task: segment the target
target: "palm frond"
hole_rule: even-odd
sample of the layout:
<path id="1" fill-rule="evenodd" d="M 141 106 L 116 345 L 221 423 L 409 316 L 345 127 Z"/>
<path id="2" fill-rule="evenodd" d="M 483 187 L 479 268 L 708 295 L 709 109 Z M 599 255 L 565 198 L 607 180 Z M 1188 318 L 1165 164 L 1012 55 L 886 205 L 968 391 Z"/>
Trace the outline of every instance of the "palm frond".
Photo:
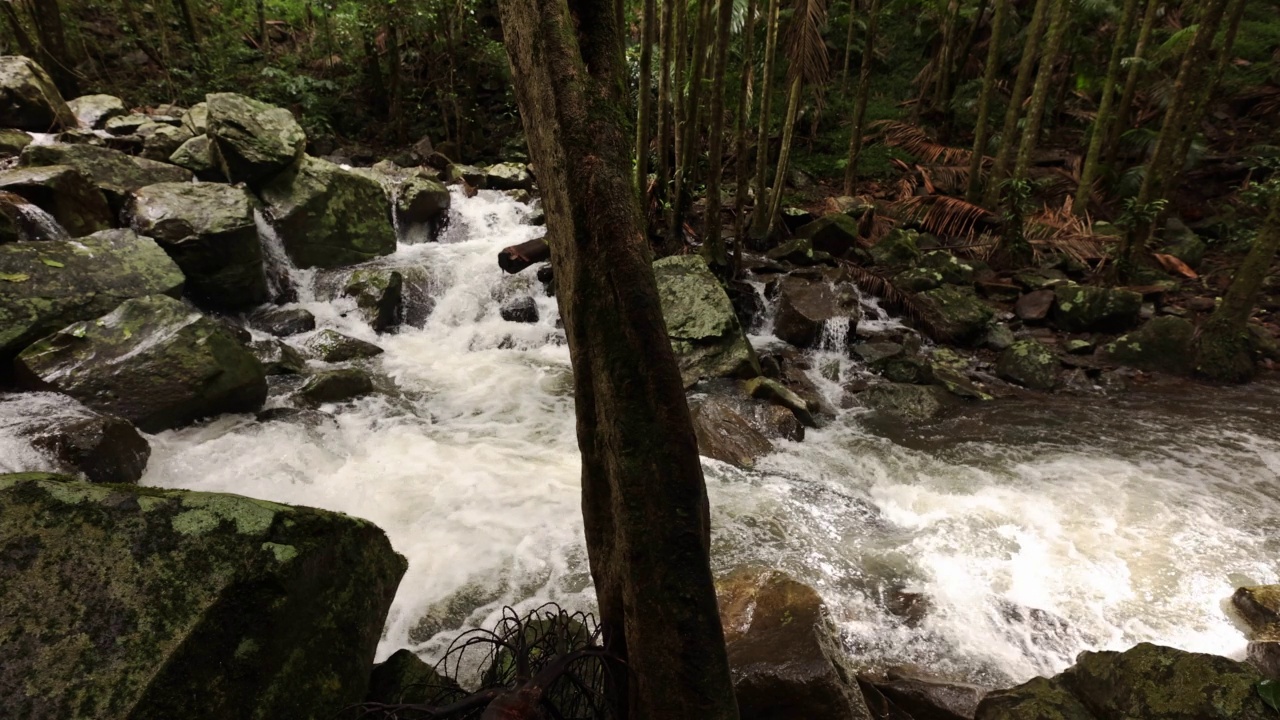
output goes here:
<path id="1" fill-rule="evenodd" d="M 794 80 L 798 76 L 804 84 L 810 87 L 819 87 L 826 82 L 829 72 L 829 61 L 826 44 L 823 37 L 827 16 L 825 0 L 796 0 L 790 28 L 787 55 L 789 62 L 789 77 Z"/>
<path id="2" fill-rule="evenodd" d="M 912 295 L 896 287 L 890 279 L 845 260 L 839 260 L 841 265 L 850 278 L 860 289 L 877 297 L 882 301 L 882 306 L 891 311 L 905 315 L 914 320 L 923 316 L 922 308 Z"/>
<path id="3" fill-rule="evenodd" d="M 887 209 L 905 223 L 913 223 L 924 230 L 941 238 L 971 238 L 977 235 L 980 225 L 995 225 L 999 218 L 986 209 L 960 198 L 944 195 L 926 195 L 913 197 L 891 203 Z"/>
<path id="4" fill-rule="evenodd" d="M 955 165 L 968 165 L 972 150 L 952 147 L 940 143 L 919 127 L 910 123 L 890 120 L 885 120 L 870 124 L 869 128 L 880 133 L 881 140 L 887 145 L 904 150 L 924 162 L 930 164 Z"/>
<path id="5" fill-rule="evenodd" d="M 1062 204 L 1056 207 L 1046 206 L 1039 212 L 1027 217 L 1024 232 L 1027 240 L 1038 253 L 1046 251 L 1058 252 L 1083 263 L 1106 258 L 1106 244 L 1113 239 L 1094 232 L 1092 218 L 1087 215 L 1078 216 L 1073 212 L 1073 199 L 1068 195 Z"/>

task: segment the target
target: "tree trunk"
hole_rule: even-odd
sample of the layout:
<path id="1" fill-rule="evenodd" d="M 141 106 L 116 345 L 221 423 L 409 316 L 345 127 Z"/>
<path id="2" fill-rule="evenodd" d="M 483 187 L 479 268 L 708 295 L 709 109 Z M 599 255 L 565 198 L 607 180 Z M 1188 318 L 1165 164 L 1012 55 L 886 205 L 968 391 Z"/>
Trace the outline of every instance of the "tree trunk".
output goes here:
<path id="1" fill-rule="evenodd" d="M 573 365 L 578 438 L 582 461 L 583 514 L 589 561 L 597 595 L 605 650 L 627 664 L 610 675 L 610 692 L 622 720 L 733 720 L 738 717 L 709 563 L 709 508 L 692 422 L 662 315 L 631 173 L 632 138 L 624 125 L 627 86 L 620 31 L 609 3 L 594 0 L 500 0 L 499 7 L 517 97 L 534 164 L 538 165 L 560 307 Z"/>
<path id="2" fill-rule="evenodd" d="M 1136 93 L 1138 82 L 1141 77 L 1147 49 L 1160 5 L 1160 0 L 1146 0 L 1147 4 L 1126 79 L 1125 85 L 1115 111 L 1115 121 L 1112 125 L 1106 139 L 1103 161 L 1105 165 L 1112 165 L 1115 161 L 1123 133 L 1129 126 L 1128 120 Z"/>
<path id="3" fill-rule="evenodd" d="M 965 65 L 965 60 L 971 56 L 983 18 L 989 4 L 989 0 L 979 0 L 979 4 L 963 44 L 953 59 L 949 83 L 952 97 L 959 83 L 959 79 Z"/>
<path id="4" fill-rule="evenodd" d="M 1280 191 L 1275 191 L 1271 200 L 1269 214 L 1250 250 L 1238 269 L 1221 303 L 1202 329 L 1196 345 L 1194 367 L 1197 374 L 1222 382 L 1246 382 L 1251 379 L 1255 369 L 1248 321 L 1263 283 L 1280 246 Z"/>
<path id="5" fill-rule="evenodd" d="M 184 38 L 189 45 L 191 49 L 197 48 L 199 44 L 200 36 L 193 11 L 190 4 L 189 0 L 173 0 L 175 9 L 179 16 L 182 26 Z"/>
<path id="6" fill-rule="evenodd" d="M 778 162 L 773 179 L 766 225 L 764 229 L 766 234 L 776 225 L 781 208 L 783 192 L 786 182 L 786 173 L 788 168 L 790 152 L 794 134 L 794 129 L 799 107 L 799 103 L 803 85 L 801 76 L 797 73 L 791 82 L 788 99 L 787 114 L 785 118 Z"/>
<path id="7" fill-rule="evenodd" d="M 268 52 L 270 43 L 267 26 L 265 6 L 265 0 L 256 0 L 256 13 L 259 48 L 265 55 Z"/>
<path id="8" fill-rule="evenodd" d="M 673 133 L 672 96 L 672 73 L 675 60 L 673 56 L 675 10 L 675 0 L 663 0 L 663 10 L 661 32 L 662 53 L 659 80 L 657 151 L 658 165 L 658 173 L 657 180 L 658 196 L 665 199 L 667 195 L 667 186 L 671 178 L 670 142 Z"/>
<path id="9" fill-rule="evenodd" d="M 402 68 L 400 44 L 400 18 L 393 16 L 392 21 L 387 25 L 389 66 L 388 70 L 389 80 L 389 98 L 388 119 L 393 128 L 397 141 L 401 143 L 406 142 L 406 132 L 403 111 L 403 89 Z"/>
<path id="10" fill-rule="evenodd" d="M 673 196 L 670 203 L 673 210 L 667 240 L 673 250 L 682 245 L 684 215 L 688 205 L 690 193 L 686 181 L 691 179 L 693 167 L 696 161 L 698 133 L 702 106 L 701 97 L 705 72 L 705 63 L 711 31 L 711 2 L 704 2 L 700 5 L 694 44 L 691 49 L 690 68 L 687 85 L 686 103 L 684 113 L 685 125 L 681 132 L 681 151 L 676 161 Z"/>
<path id="11" fill-rule="evenodd" d="M 1096 118 L 1092 130 L 1073 207 L 1075 214 L 1082 216 L 1086 214 L 1100 164 L 1104 140 L 1108 136 L 1112 121 L 1112 107 L 1115 96 L 1114 90 L 1118 80 L 1122 61 L 1137 14 L 1138 0 L 1125 0 L 1120 24 L 1113 42 Z"/>
<path id="12" fill-rule="evenodd" d="M 30 57 L 37 57 L 38 47 L 23 27 L 12 3 L 4 0 L 0 0 L 0 7 L 3 11 L 8 25 L 17 43 L 20 52 Z"/>
<path id="13" fill-rule="evenodd" d="M 364 73 L 368 89 L 372 95 L 373 110 L 380 115 L 386 112 L 389 105 L 386 88 L 375 41 L 371 28 L 366 26 L 362 33 L 362 40 L 364 52 Z"/>
<path id="14" fill-rule="evenodd" d="M 874 61 L 874 54 L 878 24 L 879 6 L 880 0 L 871 0 L 868 16 L 866 33 L 860 71 L 858 93 L 855 103 L 854 115 L 844 180 L 844 194 L 852 195 L 855 189 L 858 165 L 863 142 L 865 127 L 865 119 L 870 90 L 871 67 Z"/>
<path id="15" fill-rule="evenodd" d="M 722 234 L 720 189 L 723 159 L 722 154 L 724 130 L 724 101 L 726 78 L 727 53 L 730 40 L 730 27 L 733 11 L 733 0 L 718 0 L 717 5 L 718 12 L 712 81 L 711 114 L 709 127 L 708 174 L 706 184 L 706 207 L 703 252 L 709 264 L 714 268 L 723 270 L 729 265 Z"/>
<path id="16" fill-rule="evenodd" d="M 848 76 L 851 64 L 851 54 L 855 35 L 854 31 L 855 27 L 855 17 L 857 0 L 850 0 L 847 32 L 842 64 L 840 89 L 842 93 L 847 92 L 848 86 Z"/>
<path id="17" fill-rule="evenodd" d="M 770 160 L 770 139 L 773 85 L 773 80 L 776 70 L 777 39 L 779 19 L 779 0 L 769 0 L 768 13 L 766 19 L 766 38 L 765 53 L 762 71 L 761 105 L 757 135 L 755 194 L 751 233 L 761 238 L 769 233 L 767 210 L 768 204 L 768 189 L 766 183 L 766 176 Z"/>
<path id="18" fill-rule="evenodd" d="M 1047 43 L 1041 61 L 1031 99 L 1015 165 L 1014 177 L 1021 180 L 1027 180 L 1032 156 L 1037 146 L 1056 59 L 1062 45 L 1066 32 L 1070 25 L 1070 15 L 1073 5 L 1073 0 L 1054 0 L 1054 7 L 1047 37 Z"/>
<path id="19" fill-rule="evenodd" d="M 1200 83 L 1192 113 L 1193 120 L 1191 126 L 1183 136 L 1175 155 L 1174 167 L 1181 168 L 1185 166 L 1195 135 L 1195 126 L 1203 116 L 1220 81 L 1233 50 L 1235 40 L 1243 14 L 1245 5 L 1244 0 L 1231 0 L 1231 5 L 1227 13 L 1227 24 L 1222 46 L 1219 50 L 1212 74 L 1208 80 Z"/>
<path id="20" fill-rule="evenodd" d="M 957 51 L 956 47 L 960 33 L 959 27 L 961 4 L 960 0 L 950 0 L 943 30 L 943 42 L 936 67 L 935 91 L 932 105 L 933 109 L 949 117 L 951 67 L 955 60 L 954 56 Z"/>
<path id="21" fill-rule="evenodd" d="M 654 43 L 654 25 L 656 21 L 656 13 L 655 0 L 643 0 L 643 9 L 641 39 L 638 115 L 636 142 L 636 182 L 643 203 L 647 193 L 648 177 L 648 154 L 650 143 L 650 123 L 652 90 L 652 47 Z"/>
<path id="22" fill-rule="evenodd" d="M 996 76 L 999 68 L 1003 40 L 1011 0 L 997 0 L 992 25 L 992 33 L 989 43 L 977 114 L 977 122 L 975 128 L 975 140 L 970 164 L 966 190 L 966 196 L 969 202 L 976 203 L 980 199 L 982 162 L 986 152 L 989 138 L 989 127 L 990 105 L 995 92 Z"/>
<path id="23" fill-rule="evenodd" d="M 66 97 L 71 98 L 78 95 L 78 82 L 74 69 L 74 63 L 67 45 L 61 11 L 57 0 L 37 0 L 31 7 L 33 24 L 39 49 L 38 60 L 51 77 L 61 93 Z"/>
<path id="24" fill-rule="evenodd" d="M 993 168 L 988 180 L 986 195 L 986 205 L 993 207 L 997 206 L 1000 192 L 1000 184 L 1005 178 L 1016 146 L 1014 141 L 1023 101 L 1031 84 L 1032 72 L 1035 67 L 1037 52 L 1047 17 L 1050 0 L 1036 0 L 1031 21 L 1027 29 L 1026 38 L 1015 81 L 1006 111 L 1000 138 L 1000 144 Z"/>
<path id="25" fill-rule="evenodd" d="M 736 275 L 740 267 L 740 259 L 745 229 L 745 213 L 750 173 L 747 146 L 747 126 L 751 108 L 750 95 L 754 66 L 754 47 L 756 0 L 748 0 L 743 35 L 743 65 L 741 69 L 735 135 L 735 204 L 734 249 L 731 265 L 731 277 Z"/>

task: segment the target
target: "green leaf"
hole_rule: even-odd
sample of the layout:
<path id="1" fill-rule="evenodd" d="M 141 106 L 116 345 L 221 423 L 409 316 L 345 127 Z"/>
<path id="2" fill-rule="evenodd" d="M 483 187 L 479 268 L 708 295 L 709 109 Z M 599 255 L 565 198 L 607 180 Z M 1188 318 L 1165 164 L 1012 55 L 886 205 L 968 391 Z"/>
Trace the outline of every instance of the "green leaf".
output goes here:
<path id="1" fill-rule="evenodd" d="M 55 268 L 62 268 L 66 266 L 58 261 L 46 258 L 41 258 L 42 262 L 47 266 Z"/>
<path id="2" fill-rule="evenodd" d="M 30 279 L 29 275 L 22 273 L 0 273 L 0 280 L 15 283 L 24 282 Z"/>
<path id="3" fill-rule="evenodd" d="M 84 338 L 87 333 L 87 329 L 84 324 L 80 324 L 72 330 L 70 334 L 74 337 L 79 338 Z"/>
<path id="4" fill-rule="evenodd" d="M 1280 684 L 1270 679 L 1265 679 L 1258 682 L 1255 687 L 1266 704 L 1274 710 L 1280 712 Z"/>

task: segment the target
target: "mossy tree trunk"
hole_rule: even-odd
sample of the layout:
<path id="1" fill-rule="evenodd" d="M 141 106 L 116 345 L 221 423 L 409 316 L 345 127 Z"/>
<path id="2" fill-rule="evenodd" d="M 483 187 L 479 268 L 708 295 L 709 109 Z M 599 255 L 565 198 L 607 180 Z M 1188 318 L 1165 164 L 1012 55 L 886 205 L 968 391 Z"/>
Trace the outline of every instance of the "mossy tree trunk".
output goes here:
<path id="1" fill-rule="evenodd" d="M 621 32 L 611 5 L 603 0 L 500 0 L 499 8 L 518 101 L 532 158 L 538 167 L 560 306 L 573 365 L 578 441 L 581 454 L 584 526 L 606 650 L 627 664 L 609 677 L 619 718 L 631 720 L 732 720 L 738 717 L 709 563 L 709 508 L 692 422 L 662 315 L 634 183 L 626 67 Z"/>
<path id="2" fill-rule="evenodd" d="M 747 202 L 750 172 L 747 143 L 747 128 L 751 107 L 751 89 L 754 66 L 754 47 L 756 0 L 748 0 L 743 33 L 743 58 L 740 80 L 735 135 L 735 176 L 736 180 L 735 199 L 734 251 L 731 266 L 731 275 L 736 275 L 740 267 L 740 257 L 745 231 L 745 209 Z"/>
<path id="3" fill-rule="evenodd" d="M 772 99 L 777 49 L 777 41 L 780 7 L 780 0 L 769 0 L 768 11 L 766 18 L 766 40 L 761 83 L 761 106 L 756 140 L 757 146 L 756 156 L 755 197 L 751 234 L 758 237 L 762 237 L 768 234 L 768 188 L 766 181 L 770 160 Z"/>
<path id="4" fill-rule="evenodd" d="M 680 147 L 674 172 L 673 193 L 670 202 L 672 210 L 668 228 L 668 249 L 673 251 L 682 246 L 684 215 L 691 198 L 688 186 L 691 182 L 696 161 L 698 135 L 702 105 L 701 99 L 706 68 L 705 63 L 711 32 L 711 2 L 702 2 L 699 9 L 697 27 L 690 53 L 690 65 L 685 98 L 684 126 L 676 131 L 681 134 Z"/>
<path id="5" fill-rule="evenodd" d="M 656 22 L 656 0 L 643 0 L 643 9 L 641 39 L 638 113 L 635 156 L 636 182 L 643 205 L 648 183 L 648 154 L 651 137 L 650 117 L 652 113 L 652 51 L 654 43 L 654 26 Z"/>
<path id="6" fill-rule="evenodd" d="M 1226 12 L 1227 24 L 1222 44 L 1217 53 L 1213 71 L 1208 80 L 1200 83 L 1195 99 L 1195 104 L 1192 110 L 1192 124 L 1183 135 L 1175 154 L 1174 166 L 1180 168 L 1185 166 L 1196 134 L 1195 127 L 1204 114 L 1216 89 L 1220 82 L 1232 53 L 1245 6 L 1244 0 L 1230 0 L 1231 4 Z"/>
<path id="7" fill-rule="evenodd" d="M 662 53 L 659 72 L 658 117 L 658 130 L 656 140 L 656 153 L 658 161 L 657 184 L 657 196 L 665 200 L 667 193 L 667 185 L 670 179 L 671 166 L 670 155 L 673 116 L 672 111 L 672 84 L 674 41 L 675 0 L 663 0 L 662 11 L 661 38 Z"/>
<path id="8" fill-rule="evenodd" d="M 705 216 L 703 254 L 713 269 L 723 270 L 729 266 L 722 234 L 720 189 L 723 159 L 722 154 L 724 134 L 724 103 L 726 79 L 727 52 L 730 41 L 730 27 L 733 11 L 733 0 L 717 0 L 717 15 L 716 38 L 714 49 L 714 63 L 711 80 L 712 91 L 709 130 L 708 169 L 706 185 L 706 211 Z"/>
<path id="9" fill-rule="evenodd" d="M 867 24 L 860 70 L 858 92 L 855 102 L 854 114 L 844 180 L 844 193 L 851 196 L 855 190 L 858 166 L 863 143 L 867 105 L 869 99 L 871 74 L 877 34 L 880 0 L 871 0 L 868 10 Z"/>
<path id="10" fill-rule="evenodd" d="M 1056 60 L 1071 21 L 1071 11 L 1074 5 L 1073 0 L 1054 0 L 1051 20 L 1047 34 L 1047 40 L 1030 100 L 1023 132 L 1019 146 L 1013 176 L 1020 180 L 1028 180 L 1031 160 L 1037 147 L 1053 76 Z"/>
<path id="11" fill-rule="evenodd" d="M 789 163 L 790 154 L 803 85 L 802 79 L 797 73 L 791 81 L 788 97 L 787 112 L 784 123 L 778 160 L 774 174 L 772 187 L 769 195 L 768 212 L 764 230 L 766 235 L 776 224 L 779 216 Z"/>
<path id="12" fill-rule="evenodd" d="M 992 23 L 992 32 L 989 42 L 977 112 L 977 121 L 975 127 L 975 138 L 967 182 L 966 196 L 970 203 L 978 202 L 981 195 L 981 170 L 989 139 L 990 106 L 996 90 L 996 78 L 1000 65 L 1001 52 L 1011 0 L 997 0 Z"/>
<path id="13" fill-rule="evenodd" d="M 1112 43 L 1112 50 L 1109 58 L 1096 118 L 1092 126 L 1090 138 L 1073 207 L 1074 212 L 1079 216 L 1087 213 L 1094 183 L 1098 175 L 1105 138 L 1109 135 L 1110 127 L 1114 121 L 1113 114 L 1114 91 L 1119 79 L 1121 64 L 1138 11 L 1138 0 L 1125 0 L 1121 15 L 1121 20 Z"/>
<path id="14" fill-rule="evenodd" d="M 841 68 L 841 78 L 840 89 L 842 93 L 847 91 L 848 87 L 848 78 L 850 69 L 856 22 L 855 23 L 857 0 L 850 0 L 848 7 L 848 24 L 846 30 L 846 39 Z"/>
<path id="15" fill-rule="evenodd" d="M 1195 371 L 1204 377 L 1223 382 L 1247 382 L 1254 373 L 1253 351 L 1248 322 L 1259 293 L 1280 245 L 1280 190 L 1272 193 L 1269 214 L 1251 248 L 1233 277 L 1231 284 L 1218 307 L 1202 329 L 1195 348 Z"/>
<path id="16" fill-rule="evenodd" d="M 1102 164 L 1110 166 L 1114 163 L 1119 150 L 1122 135 L 1129 126 L 1128 121 L 1136 94 L 1138 83 L 1143 74 L 1148 47 L 1160 6 L 1160 0 L 1146 0 L 1146 7 L 1133 53 L 1131 57 L 1124 87 L 1114 113 L 1115 119 L 1106 138 Z"/>
<path id="17" fill-rule="evenodd" d="M 1023 102 L 1030 87 L 1040 41 L 1048 14 L 1048 8 L 1051 0 L 1036 0 L 1031 20 L 1027 28 L 1026 39 L 1002 127 L 999 149 L 988 181 L 985 202 L 988 206 L 996 206 L 999 200 L 1000 184 L 1006 177 L 1016 147 L 1015 138 Z"/>
<path id="18" fill-rule="evenodd" d="M 74 68 L 74 62 L 66 40 L 66 33 L 61 9 L 57 0 L 33 0 L 29 7 L 39 49 L 38 59 L 43 67 L 47 70 L 61 94 L 68 98 L 72 98 L 78 95 L 78 82 Z"/>

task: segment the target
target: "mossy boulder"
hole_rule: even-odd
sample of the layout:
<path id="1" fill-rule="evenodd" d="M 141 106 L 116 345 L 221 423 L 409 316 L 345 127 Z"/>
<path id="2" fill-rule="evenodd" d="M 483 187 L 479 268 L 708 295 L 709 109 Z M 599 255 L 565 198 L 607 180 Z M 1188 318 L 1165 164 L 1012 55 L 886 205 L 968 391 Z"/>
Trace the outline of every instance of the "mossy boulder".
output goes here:
<path id="1" fill-rule="evenodd" d="M 343 288 L 343 295 L 355 299 L 358 312 L 375 332 L 385 332 L 400 324 L 403 315 L 402 306 L 403 277 L 400 272 L 388 269 L 370 268 L 354 271 Z"/>
<path id="2" fill-rule="evenodd" d="M 774 320 L 774 335 L 795 346 L 805 348 L 825 343 L 835 350 L 843 350 L 853 337 L 861 313 L 857 296 L 849 286 L 833 286 L 825 280 L 788 276 L 779 284 L 777 307 Z"/>
<path id="3" fill-rule="evenodd" d="M 489 189 L 502 190 L 520 190 L 531 191 L 534 186 L 534 180 L 532 175 L 524 164 L 516 163 L 500 163 L 489 166 L 484 172 L 484 186 Z"/>
<path id="4" fill-rule="evenodd" d="M 195 137 L 183 127 L 153 122 L 140 127 L 137 135 L 144 140 L 139 157 L 161 162 L 168 162 L 172 154 L 176 152 L 181 146 Z"/>
<path id="5" fill-rule="evenodd" d="M 1239 587 L 1233 594 L 1231 600 L 1234 608 L 1246 622 L 1254 634 L 1280 630 L 1280 585 L 1264 585 Z"/>
<path id="6" fill-rule="evenodd" d="M 49 75 L 38 63 L 24 56 L 0 56 L 0 126 L 45 133 L 77 128 L 77 119 L 65 102 Z"/>
<path id="7" fill-rule="evenodd" d="M 261 340 L 254 340 L 249 344 L 249 348 L 262 366 L 265 374 L 269 376 L 282 375 L 300 375 L 305 373 L 307 368 L 305 357 L 297 350 L 282 340 L 273 337 Z"/>
<path id="8" fill-rule="evenodd" d="M 175 149 L 167 160 L 172 164 L 184 168 L 194 173 L 196 177 L 203 181 L 216 181 L 221 179 L 221 171 L 217 166 L 213 153 L 212 142 L 207 135 L 199 135 L 190 138 Z"/>
<path id="9" fill-rule="evenodd" d="M 186 129 L 193 135 L 197 136 L 207 134 L 208 130 L 208 106 L 207 102 L 202 102 L 194 105 L 185 111 L 182 116 L 181 121 L 182 126 Z"/>
<path id="10" fill-rule="evenodd" d="M 918 267 L 907 269 L 893 276 L 892 281 L 893 286 L 901 291 L 909 293 L 919 293 L 940 288 L 943 283 L 943 276 L 939 271 L 929 268 Z"/>
<path id="11" fill-rule="evenodd" d="M 1179 375 L 1188 375 L 1192 370 L 1194 356 L 1192 350 L 1195 328 L 1188 320 L 1172 316 L 1160 316 L 1149 321 L 1137 330 L 1122 336 L 1103 347 L 1105 358 L 1117 363 L 1145 370 L 1163 372 Z"/>
<path id="12" fill-rule="evenodd" d="M 1064 283 L 1053 287 L 1056 300 L 1053 313 L 1054 322 L 1062 329 L 1071 332 L 1120 332 L 1137 324 L 1142 303 L 1142 295 L 1128 290 Z"/>
<path id="13" fill-rule="evenodd" d="M 837 257 L 844 257 L 858 246 L 858 222 L 845 213 L 831 213 L 801 227 L 795 233 L 796 237 L 809 240 L 815 250 Z"/>
<path id="14" fill-rule="evenodd" d="M 73 241 L 50 241 L 35 243 L 13 243 L 0 245 L 0 359 L 7 360 L 34 341 L 72 323 L 97 317 L 111 311 L 123 301 L 145 295 L 160 294 L 179 296 L 183 288 L 184 276 L 177 266 L 152 239 L 139 237 L 128 230 L 107 230 Z"/>
<path id="15" fill-rule="evenodd" d="M 263 252 L 254 218 L 256 199 L 246 189 L 217 183 L 163 183 L 142 188 L 135 193 L 129 209 L 132 227 L 138 234 L 152 237 L 174 260 L 187 277 L 187 293 L 198 303 L 215 309 L 242 310 L 261 304 L 268 298 Z"/>
<path id="16" fill-rule="evenodd" d="M 816 250 L 811 240 L 807 238 L 797 237 L 769 250 L 766 254 L 767 259 L 790 263 L 799 266 L 816 265 L 830 261 L 831 257 L 828 253 Z"/>
<path id="17" fill-rule="evenodd" d="M 936 272 L 942 283 L 957 285 L 967 285 L 973 283 L 976 272 L 974 266 L 961 260 L 951 253 L 944 250 L 935 250 L 923 254 L 918 263 L 918 267 Z"/>
<path id="18" fill-rule="evenodd" d="M 23 131 L 10 128 L 0 128 L 0 158 L 9 158 L 17 156 L 21 153 L 23 149 L 32 143 L 33 139 L 31 135 Z"/>
<path id="19" fill-rule="evenodd" d="M 0 547 L 8 548 L 0 588 L 0 636 L 5 638 L 6 660 L 0 667 L 0 687 L 9 689 L 6 711 L 13 717 L 120 719 L 189 717 L 326 719 L 365 697 L 372 661 L 390 603 L 406 565 L 379 528 L 365 521 L 332 512 L 277 504 L 233 495 L 88 484 L 46 474 L 0 475 Z"/>
<path id="20" fill-rule="evenodd" d="M 45 210 L 73 237 L 80 237 L 111 228 L 113 219 L 111 210 L 103 193 L 85 176 L 71 166 L 46 166 L 48 167 L 20 168 L 0 172 L 0 190 L 16 194 Z"/>
<path id="21" fill-rule="evenodd" d="M 454 163 L 447 166 L 444 170 L 444 178 L 451 183 L 459 183 L 463 182 L 475 188 L 485 188 L 486 174 L 484 170 L 475 166 L 458 163 Z"/>
<path id="22" fill-rule="evenodd" d="M 816 427 L 816 423 L 808 403 L 797 394 L 778 381 L 770 378 L 762 377 L 748 379 L 744 384 L 744 389 L 749 396 L 758 399 L 763 400 L 790 410 L 803 425 L 810 427 Z"/>
<path id="23" fill-rule="evenodd" d="M 412 652 L 401 648 L 383 662 L 375 666 L 371 674 L 366 701 L 387 704 L 445 705 L 465 694 L 454 680 L 442 675 Z"/>
<path id="24" fill-rule="evenodd" d="M 270 308 L 254 313 L 247 318 L 250 325 L 256 329 L 277 337 L 284 337 L 314 330 L 316 326 L 316 319 L 310 311 L 300 307 Z"/>
<path id="25" fill-rule="evenodd" d="M 997 375 L 1002 378 L 1031 389 L 1051 391 L 1058 383 L 1058 374 L 1059 360 L 1048 347 L 1034 339 L 1019 340 L 1001 353 L 996 367 Z"/>
<path id="26" fill-rule="evenodd" d="M 871 386 L 856 397 L 866 406 L 891 419 L 908 422 L 922 422 L 939 417 L 947 408 L 945 390 L 936 386 L 899 383 L 888 383 Z"/>
<path id="27" fill-rule="evenodd" d="M 308 379 L 299 392 L 300 397 L 313 404 L 334 403 L 347 401 L 374 391 L 374 384 L 368 373 L 358 368 L 340 368 L 338 369 L 319 372 Z"/>
<path id="28" fill-rule="evenodd" d="M 307 156 L 296 166 L 277 176 L 261 188 L 261 196 L 268 205 L 272 222 L 280 236 L 291 259 L 300 267 L 331 268 L 355 264 L 394 252 L 396 244 L 389 200 L 378 182 L 341 168 L 335 164 Z"/>
<path id="29" fill-rule="evenodd" d="M 703 259 L 696 255 L 666 257 L 653 263 L 663 315 L 685 386 L 689 387 L 701 379 L 720 377 L 753 377 L 759 374 L 759 364 L 753 348 L 748 342 L 728 296 Z"/>
<path id="30" fill-rule="evenodd" d="M 1179 219 L 1172 216 L 1167 222 L 1164 237 L 1163 251 L 1177 258 L 1192 268 L 1197 268 L 1203 260 L 1207 247 L 1205 242 Z"/>
<path id="31" fill-rule="evenodd" d="M 976 709 L 975 720 L 1098 720 L 1080 701 L 1055 680 L 1038 677 L 1013 688 L 992 691 L 985 696 Z"/>
<path id="32" fill-rule="evenodd" d="M 0 434 L 24 439 L 45 462 L 34 462 L 26 466 L 22 456 L 6 458 L 3 464 L 18 470 L 54 469 L 58 472 L 78 476 L 96 483 L 135 483 L 141 478 L 150 455 L 150 444 L 128 421 L 115 416 L 95 412 L 69 397 L 56 393 L 35 392 L 16 394 L 0 394 Z"/>
<path id="33" fill-rule="evenodd" d="M 244 182 L 254 185 L 265 181 L 297 163 L 302 157 L 306 142 L 305 133 L 289 111 L 236 93 L 213 93 L 206 97 L 207 134 L 213 142 L 215 157 L 226 178 L 232 182 Z"/>
<path id="34" fill-rule="evenodd" d="M 171 182 L 192 182 L 194 175 L 190 170 L 166 163 L 131 156 L 109 148 L 86 144 L 29 145 L 21 154 L 19 164 L 25 167 L 35 167 L 53 165 L 69 165 L 91 179 L 106 196 L 113 209 L 118 211 L 124 207 L 131 192 L 147 185 Z"/>
<path id="35" fill-rule="evenodd" d="M 103 94 L 93 94 L 79 97 L 69 101 L 67 105 L 78 121 L 81 128 L 88 129 L 102 129 L 108 120 L 126 114 L 127 110 L 122 99 L 115 96 Z"/>
<path id="36" fill-rule="evenodd" d="M 447 220 L 451 202 L 451 196 L 447 187 L 439 181 L 415 176 L 404 178 L 395 193 L 395 210 L 397 219 L 404 229 L 410 230 L 415 226 L 428 226 L 428 237 L 434 237 L 437 228 Z"/>
<path id="37" fill-rule="evenodd" d="M 894 229 L 870 248 L 870 253 L 875 262 L 879 265 L 893 267 L 902 267 L 914 265 L 920 258 L 921 254 L 918 245 L 919 234 L 910 230 Z"/>
<path id="38" fill-rule="evenodd" d="M 990 322 L 994 317 L 994 311 L 970 290 L 951 285 L 945 285 L 939 288 L 918 294 L 915 298 L 921 307 L 925 329 L 935 341 L 944 343 L 971 346 L 979 345 L 986 336 Z"/>
<path id="39" fill-rule="evenodd" d="M 310 338 L 306 344 L 307 350 L 320 359 L 326 362 L 344 362 L 352 360 L 365 359 L 373 357 L 383 353 L 383 349 L 371 343 L 339 333 L 333 330 L 325 329 Z"/>
<path id="40" fill-rule="evenodd" d="M 220 413 L 257 411 L 268 393 L 262 365 L 224 324 L 200 314 L 179 301 L 166 296 L 154 295 L 126 301 L 112 312 L 96 320 L 77 322 L 26 348 L 15 360 L 19 376 L 25 383 L 62 392 L 96 410 L 122 416 L 146 432 L 155 433 Z"/>

